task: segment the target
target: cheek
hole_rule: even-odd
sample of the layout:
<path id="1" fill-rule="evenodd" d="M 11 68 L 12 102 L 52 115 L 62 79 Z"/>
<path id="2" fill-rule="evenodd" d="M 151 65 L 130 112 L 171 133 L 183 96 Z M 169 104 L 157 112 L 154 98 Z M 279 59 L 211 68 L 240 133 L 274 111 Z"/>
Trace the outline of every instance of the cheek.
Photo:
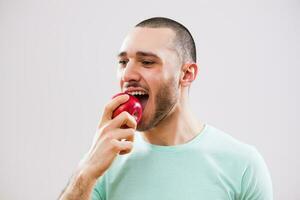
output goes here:
<path id="1" fill-rule="evenodd" d="M 162 78 L 160 73 L 156 72 L 157 73 L 153 73 L 148 71 L 144 73 L 143 78 L 145 82 L 148 87 L 148 91 L 149 91 L 150 98 L 148 99 L 151 107 L 154 106 L 155 106 L 156 96 L 159 90 L 160 85 L 161 81 Z"/>
<path id="2" fill-rule="evenodd" d="M 158 84 L 159 86 L 159 83 L 162 79 L 163 78 L 162 73 L 160 70 L 156 69 L 149 69 L 151 70 L 146 70 L 142 73 L 141 73 L 143 77 L 143 78 L 151 91 L 151 93 L 153 89 L 157 87 Z"/>
<path id="3" fill-rule="evenodd" d="M 160 77 L 164 80 L 165 84 L 166 82 L 170 82 L 170 80 L 178 79 L 178 78 L 180 75 L 180 71 L 181 71 L 179 66 L 176 64 L 167 63 L 164 67 L 162 71 L 161 72 L 161 76 L 163 77 Z"/>
<path id="4" fill-rule="evenodd" d="M 122 76 L 122 70 L 119 70 L 118 68 L 117 73 L 117 77 L 116 75 L 117 79 L 118 83 L 119 82 L 121 89 L 123 85 Z"/>

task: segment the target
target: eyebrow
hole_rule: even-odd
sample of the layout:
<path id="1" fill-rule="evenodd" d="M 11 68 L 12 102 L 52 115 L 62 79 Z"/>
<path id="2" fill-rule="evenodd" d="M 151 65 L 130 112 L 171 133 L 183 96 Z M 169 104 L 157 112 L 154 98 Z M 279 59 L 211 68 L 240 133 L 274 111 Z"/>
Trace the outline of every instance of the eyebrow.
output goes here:
<path id="1" fill-rule="evenodd" d="M 160 59 L 160 58 L 157 54 L 150 52 L 138 51 L 137 53 L 136 51 L 136 56 L 141 56 L 145 57 L 147 56 L 154 57 Z M 120 52 L 118 55 L 118 57 L 122 57 L 127 56 L 127 52 L 123 51 L 124 52 Z"/>

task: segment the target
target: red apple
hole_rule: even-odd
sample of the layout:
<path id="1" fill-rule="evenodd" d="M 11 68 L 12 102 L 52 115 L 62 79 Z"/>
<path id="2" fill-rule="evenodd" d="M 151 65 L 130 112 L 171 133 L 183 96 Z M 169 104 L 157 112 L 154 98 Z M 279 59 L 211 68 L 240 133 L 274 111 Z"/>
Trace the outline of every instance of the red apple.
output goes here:
<path id="1" fill-rule="evenodd" d="M 130 114 L 136 119 L 136 120 L 138 124 L 142 117 L 142 106 L 140 102 L 137 98 L 132 95 L 128 94 L 129 95 L 129 100 L 126 102 L 122 104 L 117 108 L 113 111 L 113 115 L 112 118 L 116 117 L 118 115 L 124 111 L 126 111 Z M 114 98 L 118 96 L 123 94 L 127 94 L 128 93 L 119 93 L 115 95 L 112 97 Z"/>

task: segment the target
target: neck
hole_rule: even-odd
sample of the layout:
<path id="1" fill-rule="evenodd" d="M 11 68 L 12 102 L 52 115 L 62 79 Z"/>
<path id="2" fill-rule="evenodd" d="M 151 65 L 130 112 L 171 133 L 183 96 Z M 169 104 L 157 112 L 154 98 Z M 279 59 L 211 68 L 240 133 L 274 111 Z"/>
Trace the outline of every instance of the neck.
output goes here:
<path id="1" fill-rule="evenodd" d="M 204 124 L 198 121 L 192 113 L 186 100 L 183 99 L 175 105 L 166 117 L 155 127 L 149 130 L 142 132 L 141 133 L 145 141 L 155 145 L 170 146 L 182 144 L 186 143 L 191 140 L 195 137 L 203 130 Z"/>

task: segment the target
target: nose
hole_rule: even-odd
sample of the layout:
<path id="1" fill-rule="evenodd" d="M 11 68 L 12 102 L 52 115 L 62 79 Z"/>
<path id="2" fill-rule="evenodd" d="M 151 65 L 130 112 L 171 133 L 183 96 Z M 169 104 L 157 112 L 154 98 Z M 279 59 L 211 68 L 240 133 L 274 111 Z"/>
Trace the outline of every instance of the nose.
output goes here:
<path id="1" fill-rule="evenodd" d="M 138 66 L 131 61 L 129 61 L 126 66 L 122 71 L 121 78 L 123 82 L 138 81 L 140 80 L 140 75 L 138 70 Z"/>

